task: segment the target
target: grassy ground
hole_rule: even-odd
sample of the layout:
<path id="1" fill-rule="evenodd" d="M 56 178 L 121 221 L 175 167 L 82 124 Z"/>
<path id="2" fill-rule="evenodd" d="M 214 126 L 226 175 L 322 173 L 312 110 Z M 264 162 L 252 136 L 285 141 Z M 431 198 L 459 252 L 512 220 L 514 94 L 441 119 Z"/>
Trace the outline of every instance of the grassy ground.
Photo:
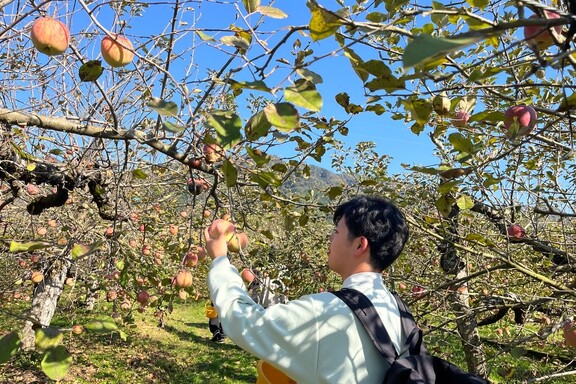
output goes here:
<path id="1" fill-rule="evenodd" d="M 178 304 L 172 314 L 167 317 L 164 328 L 158 328 L 156 319 L 149 313 L 137 317 L 134 327 L 127 328 L 128 337 L 125 342 L 117 335 L 92 335 L 85 333 L 78 336 L 65 335 L 64 343 L 74 357 L 74 365 L 61 383 L 96 383 L 100 384 L 133 383 L 187 383 L 255 383 L 257 375 L 256 366 L 257 359 L 238 348 L 229 340 L 221 344 L 211 342 L 203 302 L 194 302 L 187 304 Z M 52 382 L 40 370 L 40 357 L 36 354 L 25 354 L 21 352 L 0 368 L 0 383 L 5 384 L 19 383 L 36 384 Z"/>
<path id="2" fill-rule="evenodd" d="M 174 311 L 167 317 L 164 328 L 158 327 L 152 310 L 136 315 L 134 325 L 121 327 L 128 335 L 127 340 L 122 340 L 117 333 L 110 335 L 97 335 L 86 333 L 76 336 L 66 333 L 63 343 L 73 355 L 74 364 L 62 383 L 103 384 L 133 383 L 137 384 L 162 383 L 178 384 L 211 383 L 255 383 L 257 376 L 256 365 L 257 359 L 237 347 L 229 340 L 222 344 L 212 343 L 205 314 L 204 301 L 186 303 L 176 303 Z M 561 346 L 558 336 L 545 342 L 548 350 L 538 356 L 530 356 L 529 351 L 511 351 L 514 353 L 503 353 L 510 344 L 503 336 L 494 337 L 494 331 L 486 329 L 483 334 L 494 342 L 487 344 L 485 351 L 489 359 L 488 363 L 492 381 L 497 384 L 525 383 L 536 377 L 572 369 L 569 365 L 574 364 L 574 351 Z M 20 352 L 0 368 L 0 384 L 35 384 L 52 383 L 39 368 L 41 357 L 38 353 L 27 354 Z M 430 352 L 443 357 L 465 368 L 461 345 L 456 336 L 431 333 L 426 339 Z M 0 313 L 0 335 L 7 330 L 19 330 L 21 326 L 14 317 Z M 54 319 L 53 325 L 69 329 L 70 308 L 63 307 Z M 575 375 L 564 377 L 556 377 L 541 382 L 560 384 L 575 383 Z M 74 310 L 75 322 L 81 324 L 94 316 L 80 310 Z"/>

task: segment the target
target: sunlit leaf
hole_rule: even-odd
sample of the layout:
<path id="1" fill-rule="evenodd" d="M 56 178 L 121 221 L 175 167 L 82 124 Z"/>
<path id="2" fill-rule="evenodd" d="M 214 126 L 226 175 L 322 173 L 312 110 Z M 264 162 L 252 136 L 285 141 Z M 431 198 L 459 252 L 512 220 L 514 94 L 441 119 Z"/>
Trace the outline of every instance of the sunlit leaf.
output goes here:
<path id="1" fill-rule="evenodd" d="M 33 169 L 36 169 L 36 165 L 37 166 L 35 162 L 28 162 L 26 166 L 27 171 L 31 172 L 35 170 Z"/>
<path id="2" fill-rule="evenodd" d="M 227 81 L 231 86 L 232 89 L 249 89 L 262 91 L 266 92 L 270 92 L 271 91 L 269 87 L 262 81 L 244 82 L 246 81 L 236 81 L 231 79 Z"/>
<path id="3" fill-rule="evenodd" d="M 462 210 L 468 210 L 474 207 L 474 202 L 472 198 L 470 196 L 466 195 L 462 195 L 457 198 L 456 203 L 458 207 Z"/>
<path id="4" fill-rule="evenodd" d="M 196 32 L 200 38 L 204 41 L 217 41 L 214 38 L 201 31 L 197 30 Z"/>
<path id="5" fill-rule="evenodd" d="M 65 377 L 73 362 L 72 356 L 64 346 L 58 346 L 55 348 L 51 349 L 46 352 L 42 360 L 41 365 L 42 370 L 50 379 L 58 381 Z"/>
<path id="6" fill-rule="evenodd" d="M 88 331 L 96 333 L 108 333 L 119 330 L 113 318 L 107 316 L 95 319 L 94 319 L 84 324 L 84 328 Z"/>
<path id="7" fill-rule="evenodd" d="M 260 0 L 243 0 L 243 3 L 246 10 L 249 13 L 255 12 L 256 10 L 260 5 Z"/>
<path id="8" fill-rule="evenodd" d="M 276 19 L 283 19 L 289 17 L 286 13 L 279 9 L 274 7 L 268 6 L 258 6 L 256 10 L 258 12 L 262 14 L 263 15 Z"/>
<path id="9" fill-rule="evenodd" d="M 35 344 L 36 348 L 43 351 L 49 349 L 54 348 L 59 345 L 62 340 L 64 335 L 58 328 L 51 327 L 42 328 L 36 329 L 35 334 Z"/>
<path id="10" fill-rule="evenodd" d="M 242 138 L 241 134 L 242 122 L 241 118 L 236 114 L 230 111 L 218 110 L 219 111 L 214 111 L 208 115 L 207 123 L 213 128 L 215 129 L 218 143 L 222 146 L 223 149 L 228 149 L 238 143 Z"/>
<path id="11" fill-rule="evenodd" d="M 293 87 L 287 87 L 284 91 L 284 95 L 286 100 L 309 110 L 316 112 L 321 110 L 323 103 L 322 98 L 313 83 L 300 79 Z"/>
<path id="12" fill-rule="evenodd" d="M 234 36 L 223 36 L 220 40 L 222 43 L 228 46 L 232 46 L 240 49 L 247 50 L 249 47 L 249 42 L 243 38 L 242 37 Z"/>
<path id="13" fill-rule="evenodd" d="M 301 77 L 315 84 L 319 84 L 323 83 L 323 78 L 318 74 L 305 68 L 300 68 L 295 71 L 301 76 Z"/>
<path id="14" fill-rule="evenodd" d="M 339 29 L 343 22 L 339 16 L 319 6 L 314 2 L 309 2 L 307 5 L 309 6 L 312 16 L 309 24 L 310 34 L 311 38 L 315 41 L 321 40 L 331 36 Z"/>
<path id="15" fill-rule="evenodd" d="M 16 332 L 10 332 L 2 337 L 0 340 L 0 364 L 7 362 L 11 357 L 15 355 L 19 348 L 21 343 L 19 336 Z"/>
<path id="16" fill-rule="evenodd" d="M 264 108 L 264 112 L 268 121 L 277 128 L 281 131 L 289 132 L 299 127 L 299 116 L 298 112 L 294 106 L 289 103 L 278 103 L 276 104 L 269 104 Z"/>
<path id="17" fill-rule="evenodd" d="M 453 133 L 448 136 L 449 140 L 457 151 L 461 152 L 472 153 L 476 150 L 474 150 L 474 145 L 470 139 L 466 137 L 459 133 Z"/>
<path id="18" fill-rule="evenodd" d="M 147 105 L 160 115 L 165 116 L 178 116 L 178 107 L 176 103 L 170 101 L 166 101 L 156 97 L 152 97 L 148 102 Z"/>
<path id="19" fill-rule="evenodd" d="M 403 67 L 408 68 L 441 57 L 445 56 L 452 52 L 459 50 L 482 39 L 480 37 L 452 39 L 435 37 L 430 35 L 425 34 L 416 36 L 406 47 L 403 56 Z"/>
<path id="20" fill-rule="evenodd" d="M 9 251 L 10 252 L 14 253 L 19 252 L 25 252 L 42 249 L 49 247 L 51 244 L 46 242 L 38 241 L 28 242 L 22 243 L 14 241 L 11 241 Z"/>
<path id="21" fill-rule="evenodd" d="M 264 152 L 258 149 L 254 149 L 247 146 L 246 150 L 248 154 L 254 161 L 257 165 L 259 167 L 266 164 L 271 161 L 271 156 Z"/>

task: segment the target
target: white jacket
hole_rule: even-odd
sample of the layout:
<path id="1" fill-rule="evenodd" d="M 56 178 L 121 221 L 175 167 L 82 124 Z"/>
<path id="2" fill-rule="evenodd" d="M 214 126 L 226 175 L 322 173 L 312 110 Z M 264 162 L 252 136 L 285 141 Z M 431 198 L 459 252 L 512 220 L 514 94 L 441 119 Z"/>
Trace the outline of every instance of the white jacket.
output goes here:
<path id="1" fill-rule="evenodd" d="M 329 292 L 307 295 L 284 304 L 273 305 L 265 309 L 251 299 L 237 270 L 226 257 L 218 257 L 212 261 L 208 278 L 208 288 L 222 323 L 224 331 L 238 346 L 280 369 L 299 384 L 332 383 L 336 384 L 381 383 L 389 366 L 376 348 L 361 324 L 347 305 Z M 344 281 L 343 286 L 360 290 L 370 299 L 376 308 L 398 352 L 403 342 L 399 312 L 395 299 L 384 285 L 381 275 L 377 273 L 360 273 L 351 276 Z"/>

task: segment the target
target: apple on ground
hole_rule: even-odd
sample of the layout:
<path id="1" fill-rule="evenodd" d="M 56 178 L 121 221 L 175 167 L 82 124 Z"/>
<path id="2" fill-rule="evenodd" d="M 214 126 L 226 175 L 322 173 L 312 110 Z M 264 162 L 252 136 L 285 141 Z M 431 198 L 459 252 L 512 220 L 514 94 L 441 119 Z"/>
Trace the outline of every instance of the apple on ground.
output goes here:
<path id="1" fill-rule="evenodd" d="M 145 305 L 149 302 L 150 296 L 148 292 L 144 290 L 138 293 L 136 299 L 141 305 Z"/>
<path id="2" fill-rule="evenodd" d="M 566 323 L 563 328 L 563 334 L 565 342 L 566 345 L 570 347 L 576 347 L 576 322 L 572 321 Z"/>
<path id="3" fill-rule="evenodd" d="M 108 36 L 104 37 L 101 43 L 101 54 L 105 61 L 112 67 L 120 67 L 128 65 L 134 59 L 133 46 L 130 40 L 123 36 L 117 34 L 113 34 L 112 37 Z"/>
<path id="4" fill-rule="evenodd" d="M 554 39 L 552 33 L 552 29 L 559 37 L 562 33 L 563 27 L 562 25 L 557 25 L 550 28 L 540 25 L 524 26 L 524 37 L 528 45 L 537 50 L 544 50 L 554 44 Z M 553 11 L 543 10 L 543 17 L 547 19 L 554 19 L 561 18 L 559 14 Z M 534 14 L 528 19 L 540 19 L 540 15 Z"/>
<path id="5" fill-rule="evenodd" d="M 38 271 L 33 271 L 35 272 L 32 272 L 31 280 L 32 282 L 37 284 L 43 281 L 44 277 L 43 273 Z"/>
<path id="6" fill-rule="evenodd" d="M 178 225 L 174 224 L 170 224 L 169 227 L 169 232 L 171 235 L 175 235 L 178 234 L 179 230 L 179 229 Z"/>
<path id="7" fill-rule="evenodd" d="M 61 54 L 65 52 L 70 42 L 70 33 L 68 27 L 63 23 L 51 17 L 41 17 L 33 23 L 30 35 L 33 44 L 37 50 L 49 56 Z"/>
<path id="8" fill-rule="evenodd" d="M 508 135 L 512 137 L 528 135 L 534 128 L 537 122 L 537 114 L 533 107 L 525 105 L 518 105 L 509 108 L 505 111 L 504 126 Z"/>
<path id="9" fill-rule="evenodd" d="M 78 335 L 82 333 L 83 333 L 84 329 L 81 325 L 76 324 L 72 326 L 72 332 L 74 335 Z"/>
<path id="10" fill-rule="evenodd" d="M 419 299 L 423 297 L 424 297 L 424 289 L 423 287 L 419 285 L 416 285 L 411 288 L 412 295 L 415 299 Z"/>

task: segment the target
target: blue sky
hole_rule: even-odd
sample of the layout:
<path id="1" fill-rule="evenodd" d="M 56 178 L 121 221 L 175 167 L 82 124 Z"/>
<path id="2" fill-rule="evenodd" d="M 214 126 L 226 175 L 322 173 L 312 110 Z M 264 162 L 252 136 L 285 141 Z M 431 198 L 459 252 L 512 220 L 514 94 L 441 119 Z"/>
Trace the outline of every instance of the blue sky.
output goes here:
<path id="1" fill-rule="evenodd" d="M 349 133 L 347 137 L 336 137 L 350 147 L 361 141 L 372 141 L 376 143 L 376 152 L 392 157 L 389 173 L 402 172 L 401 162 L 413 165 L 434 165 L 437 161 L 432 155 L 433 149 L 427 137 L 415 136 L 402 121 L 395 121 L 385 114 L 380 116 L 368 112 L 354 116 L 348 125 Z M 361 81 L 351 68 L 348 59 L 339 54 L 318 61 L 308 68 L 322 75 L 324 82 L 317 86 L 324 99 L 324 106 L 320 114 L 329 118 L 334 117 L 341 120 L 347 119 L 347 113 L 334 101 L 334 96 L 342 91 L 350 94 L 351 102 L 362 105 L 366 102 Z M 236 2 L 218 3 L 206 1 L 199 3 L 188 3 L 189 9 L 185 11 L 183 21 L 188 22 L 189 27 L 203 28 L 208 35 L 212 36 L 217 40 L 226 34 L 217 31 L 234 24 L 239 27 L 245 27 L 244 21 L 236 17 L 236 6 L 243 10 L 242 0 Z M 271 43 L 286 34 L 287 30 L 280 27 L 287 25 L 308 25 L 310 14 L 305 0 L 277 0 L 273 5 L 289 15 L 288 21 L 266 18 L 259 31 L 276 31 L 269 39 Z M 171 9 L 163 3 L 156 5 L 150 2 L 150 7 L 144 11 L 143 17 L 133 18 L 125 34 L 143 37 L 165 33 L 167 23 L 171 18 Z M 213 70 L 219 68 L 228 56 L 220 55 L 212 48 L 204 54 L 201 45 L 196 51 L 193 58 L 182 58 L 180 65 L 189 65 L 185 61 L 195 60 L 200 68 L 198 76 L 202 78 L 206 76 L 205 70 L 209 68 Z M 319 56 L 333 51 L 337 46 L 331 37 L 311 44 L 310 48 L 314 50 L 314 56 Z M 102 7 L 98 18 L 106 28 L 111 28 L 112 20 L 106 20 L 113 13 Z M 254 81 L 250 72 L 244 70 L 235 76 L 235 80 Z M 335 10 L 340 7 L 335 0 L 318 1 L 327 8 Z M 203 43 L 197 36 L 178 43 L 190 45 Z M 331 163 L 329 156 L 321 164 L 311 163 L 329 168 Z M 293 36 L 286 45 L 286 52 L 290 49 L 296 36 Z M 276 56 L 294 60 L 292 56 L 287 52 Z M 256 56 L 252 51 L 259 48 L 253 42 L 250 57 Z M 247 119 L 249 115 L 240 112 L 241 117 Z M 261 5 L 269 5 L 268 1 L 263 0 Z M 310 39 L 301 39 L 304 45 Z M 353 47 L 360 52 L 361 47 Z"/>

